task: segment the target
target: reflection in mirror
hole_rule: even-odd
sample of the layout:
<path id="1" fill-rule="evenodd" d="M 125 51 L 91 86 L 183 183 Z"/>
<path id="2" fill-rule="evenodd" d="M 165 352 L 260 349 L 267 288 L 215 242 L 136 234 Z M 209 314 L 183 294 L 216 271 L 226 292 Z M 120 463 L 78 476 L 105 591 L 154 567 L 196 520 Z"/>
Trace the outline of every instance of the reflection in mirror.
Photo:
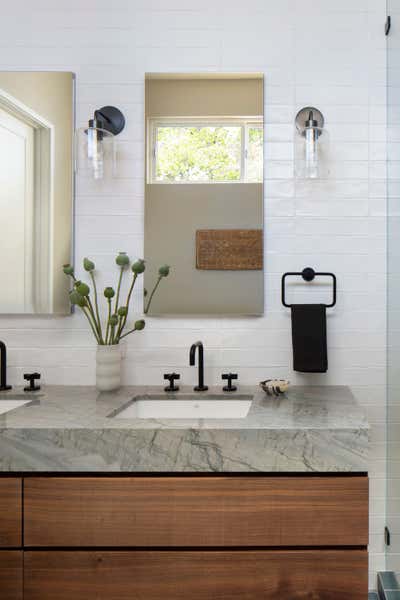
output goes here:
<path id="1" fill-rule="evenodd" d="M 146 177 L 145 200 L 145 257 L 147 261 L 145 288 L 155 276 L 154 265 L 166 263 L 171 265 L 171 285 L 160 292 L 151 309 L 151 314 L 259 315 L 263 312 L 263 76 L 259 74 L 147 74 L 146 79 Z"/>
<path id="2" fill-rule="evenodd" d="M 72 142 L 73 138 L 73 89 L 74 79 L 72 73 L 54 72 L 8 72 L 0 72 L 0 205 L 1 223 L 0 252 L 2 259 L 0 265 L 1 294 L 0 299 L 0 313 L 35 314 L 68 314 L 70 310 L 67 284 L 61 266 L 71 261 L 73 182 Z"/>

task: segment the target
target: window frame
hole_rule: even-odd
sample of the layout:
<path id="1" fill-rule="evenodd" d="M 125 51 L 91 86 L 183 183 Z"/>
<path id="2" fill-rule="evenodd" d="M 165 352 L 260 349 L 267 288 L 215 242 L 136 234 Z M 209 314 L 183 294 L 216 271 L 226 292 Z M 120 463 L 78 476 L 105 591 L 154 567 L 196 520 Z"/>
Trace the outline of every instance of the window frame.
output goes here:
<path id="1" fill-rule="evenodd" d="M 147 169 L 146 178 L 148 184 L 157 185 L 180 185 L 184 184 L 188 185 L 199 184 L 207 185 L 214 184 L 226 184 L 263 183 L 263 178 L 259 181 L 247 181 L 248 165 L 249 128 L 261 128 L 264 134 L 263 116 L 219 117 L 213 117 L 152 117 L 148 118 L 147 129 Z M 200 127 L 241 127 L 241 133 L 240 179 L 235 180 L 222 180 L 216 181 L 212 180 L 204 181 L 189 180 L 175 181 L 161 181 L 156 179 L 157 163 L 157 130 L 162 127 Z"/>

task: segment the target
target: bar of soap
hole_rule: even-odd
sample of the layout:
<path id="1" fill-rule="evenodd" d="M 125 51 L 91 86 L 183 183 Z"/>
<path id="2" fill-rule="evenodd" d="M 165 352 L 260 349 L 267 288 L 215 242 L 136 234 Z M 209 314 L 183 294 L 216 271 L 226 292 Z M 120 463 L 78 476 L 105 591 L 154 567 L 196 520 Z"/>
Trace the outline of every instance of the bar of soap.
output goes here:
<path id="1" fill-rule="evenodd" d="M 286 392 L 289 388 L 290 383 L 288 380 L 278 379 L 271 379 L 260 382 L 260 387 L 269 395 L 275 395 L 277 396 Z"/>

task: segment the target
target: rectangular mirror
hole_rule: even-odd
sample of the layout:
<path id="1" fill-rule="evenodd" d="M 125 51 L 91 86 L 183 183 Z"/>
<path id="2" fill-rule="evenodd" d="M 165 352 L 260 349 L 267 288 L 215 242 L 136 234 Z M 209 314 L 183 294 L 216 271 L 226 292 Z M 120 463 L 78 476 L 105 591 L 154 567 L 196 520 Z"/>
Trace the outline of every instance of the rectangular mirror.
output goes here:
<path id="1" fill-rule="evenodd" d="M 167 263 L 172 267 L 168 284 L 160 287 L 151 307 L 150 315 L 261 315 L 264 307 L 263 241 L 263 74 L 147 74 L 146 79 L 145 117 L 146 122 L 145 250 L 145 288 L 150 288 L 159 265 Z"/>
<path id="2" fill-rule="evenodd" d="M 69 314 L 68 282 L 62 270 L 63 264 L 71 262 L 73 201 L 73 142 L 74 114 L 73 110 L 74 78 L 73 73 L 57 72 L 8 72 L 0 72 L 0 203 L 1 225 L 0 248 L 0 278 L 1 282 L 0 313 L 35 314 Z"/>

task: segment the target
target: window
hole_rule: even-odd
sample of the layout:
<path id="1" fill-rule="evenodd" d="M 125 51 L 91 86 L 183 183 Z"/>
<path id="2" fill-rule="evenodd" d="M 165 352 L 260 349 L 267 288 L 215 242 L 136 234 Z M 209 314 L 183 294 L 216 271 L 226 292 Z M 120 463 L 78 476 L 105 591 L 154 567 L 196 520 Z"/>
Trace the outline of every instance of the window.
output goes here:
<path id="1" fill-rule="evenodd" d="M 205 118 L 187 120 L 166 118 L 150 120 L 149 128 L 151 156 L 148 161 L 149 168 L 148 179 L 150 183 L 233 183 L 262 182 L 263 174 L 263 125 L 261 119 L 248 119 L 244 118 L 212 120 Z"/>

